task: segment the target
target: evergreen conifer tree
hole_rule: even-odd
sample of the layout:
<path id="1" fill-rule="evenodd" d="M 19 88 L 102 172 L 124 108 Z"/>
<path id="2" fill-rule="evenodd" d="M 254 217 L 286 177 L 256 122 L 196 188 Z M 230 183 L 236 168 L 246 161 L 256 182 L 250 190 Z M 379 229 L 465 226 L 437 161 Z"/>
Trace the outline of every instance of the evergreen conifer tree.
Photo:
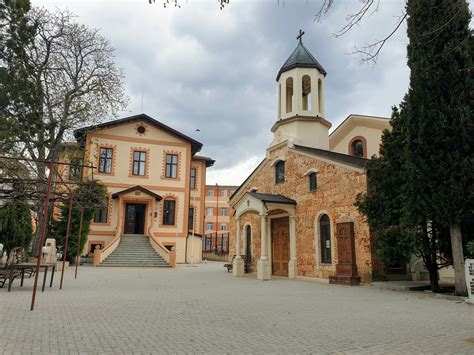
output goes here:
<path id="1" fill-rule="evenodd" d="M 408 51 L 408 65 L 411 71 L 407 105 L 407 135 L 406 154 L 408 186 L 407 197 L 408 209 L 416 215 L 430 216 L 432 220 L 449 226 L 455 276 L 456 292 L 467 293 L 464 270 L 463 243 L 461 233 L 461 222 L 464 216 L 472 213 L 474 196 L 474 124 L 472 115 L 473 87 L 473 37 L 469 25 L 471 17 L 467 2 L 463 0 L 407 0 L 407 28 L 409 40 Z"/>
<path id="2" fill-rule="evenodd" d="M 25 200 L 21 199 L 13 199 L 6 202 L 0 209 L 0 243 L 4 245 L 4 251 L 6 251 L 8 256 L 12 248 L 19 247 L 27 249 L 31 243 L 33 234 L 32 227 L 32 218 L 30 208 Z"/>

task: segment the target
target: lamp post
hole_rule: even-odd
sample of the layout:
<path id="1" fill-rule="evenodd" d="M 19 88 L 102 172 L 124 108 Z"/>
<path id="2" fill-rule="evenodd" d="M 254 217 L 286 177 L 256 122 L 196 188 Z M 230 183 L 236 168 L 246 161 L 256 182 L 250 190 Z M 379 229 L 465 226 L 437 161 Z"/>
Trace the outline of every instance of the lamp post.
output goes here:
<path id="1" fill-rule="evenodd" d="M 195 209 L 196 204 L 195 201 L 195 196 L 192 196 L 193 198 L 193 208 L 192 223 L 192 227 L 191 246 L 191 264 L 195 263 L 194 262 L 194 241 L 195 225 L 194 221 L 195 213 L 196 212 Z M 196 187 L 196 172 L 194 175 L 194 190 Z M 192 195 L 192 193 L 193 187 L 191 186 L 190 190 L 190 194 Z M 195 132 L 200 132 L 200 129 L 196 129 Z M 190 174 L 192 174 L 192 164 Z M 204 229 L 203 227 L 203 231 L 204 233 Z"/>
<path id="2" fill-rule="evenodd" d="M 216 198 L 216 224 L 215 233 L 216 231 L 215 240 L 215 252 L 217 255 L 218 232 L 218 223 L 219 217 L 218 219 L 219 213 L 219 205 L 218 207 L 219 201 L 219 196 L 218 183 L 215 184 Z"/>

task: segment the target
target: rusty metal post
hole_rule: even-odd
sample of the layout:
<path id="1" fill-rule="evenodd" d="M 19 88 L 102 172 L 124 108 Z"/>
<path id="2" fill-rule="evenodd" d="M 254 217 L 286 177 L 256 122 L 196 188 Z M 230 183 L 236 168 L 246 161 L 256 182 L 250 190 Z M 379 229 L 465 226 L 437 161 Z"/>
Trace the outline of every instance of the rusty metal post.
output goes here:
<path id="1" fill-rule="evenodd" d="M 73 196 L 74 195 L 70 194 L 69 208 L 68 213 L 67 226 L 66 233 L 66 237 L 64 249 L 63 261 L 61 274 L 60 285 L 60 290 L 62 289 L 64 276 L 65 264 L 67 256 L 68 247 L 70 230 L 71 218 L 72 214 Z"/>
<path id="2" fill-rule="evenodd" d="M 75 266 L 75 279 L 77 279 L 78 268 L 79 260 L 79 254 L 81 238 L 83 222 L 83 215 L 84 209 L 85 208 L 81 207 L 80 212 L 80 222 L 78 236 L 78 242 L 76 251 Z"/>
<path id="3" fill-rule="evenodd" d="M 40 236 L 40 240 L 38 248 L 37 260 L 35 274 L 34 284 L 31 303 L 30 311 L 34 310 L 38 280 L 41 260 L 42 250 L 45 240 L 46 232 L 46 228 L 48 220 L 49 204 L 50 197 L 51 193 L 52 182 L 52 178 L 54 174 L 53 169 L 54 165 L 53 162 L 48 162 L 47 165 L 49 172 L 46 194 L 45 195 L 45 199 L 43 207 L 43 222 Z"/>

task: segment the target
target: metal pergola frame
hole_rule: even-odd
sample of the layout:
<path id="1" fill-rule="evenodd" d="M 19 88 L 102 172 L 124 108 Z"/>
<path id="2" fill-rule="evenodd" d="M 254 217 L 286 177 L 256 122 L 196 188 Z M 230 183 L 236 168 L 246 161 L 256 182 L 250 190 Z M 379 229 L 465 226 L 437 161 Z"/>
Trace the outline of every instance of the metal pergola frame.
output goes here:
<path id="1" fill-rule="evenodd" d="M 71 163 L 59 161 L 45 160 L 36 160 L 28 158 L 5 156 L 0 156 L 0 167 L 12 173 L 12 169 L 4 161 L 26 162 L 31 167 L 32 162 L 45 164 L 49 171 L 47 181 L 40 179 L 24 179 L 19 176 L 16 178 L 10 178 L 0 177 L 0 183 L 23 184 L 24 190 L 23 198 L 25 197 L 30 201 L 34 200 L 43 202 L 42 222 L 40 236 L 37 251 L 33 251 L 37 257 L 34 284 L 31 301 L 31 305 L 30 310 L 33 311 L 35 306 L 37 286 L 41 261 L 41 251 L 45 241 L 51 201 L 63 203 L 68 202 L 68 215 L 66 227 L 66 233 L 62 260 L 63 259 L 59 289 L 62 290 L 64 278 L 65 260 L 67 256 L 72 215 L 72 211 L 74 204 L 80 208 L 80 220 L 75 260 L 75 274 L 74 278 L 77 280 L 79 259 L 80 245 L 82 232 L 84 208 L 94 208 L 98 206 L 85 205 L 82 201 L 78 201 L 75 197 L 74 192 L 70 186 L 73 185 L 79 186 L 83 184 L 83 169 L 79 181 L 71 181 L 65 182 L 58 170 L 58 165 L 72 166 L 91 169 L 91 180 L 94 181 L 93 171 L 96 167 L 91 164 L 77 163 Z M 0 198 L 18 198 L 14 196 L 15 191 L 14 187 L 11 189 L 0 189 Z M 46 190 L 44 194 L 38 192 L 35 186 L 46 183 Z M 57 186 L 65 187 L 66 191 L 58 191 Z M 55 177 L 59 178 L 59 181 L 52 181 Z M 18 175 L 13 171 L 14 175 Z M 50 197 L 53 193 L 54 197 Z"/>

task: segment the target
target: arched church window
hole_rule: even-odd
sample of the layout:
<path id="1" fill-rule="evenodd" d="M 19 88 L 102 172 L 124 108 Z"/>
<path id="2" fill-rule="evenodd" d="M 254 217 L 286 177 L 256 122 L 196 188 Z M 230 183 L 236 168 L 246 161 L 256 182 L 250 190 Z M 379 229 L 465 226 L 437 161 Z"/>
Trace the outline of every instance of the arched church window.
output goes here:
<path id="1" fill-rule="evenodd" d="M 293 111 L 293 78 L 289 77 L 286 81 L 286 113 L 289 113 Z"/>
<path id="2" fill-rule="evenodd" d="M 322 113 L 323 106 L 322 101 L 323 103 L 322 97 L 323 93 L 322 92 L 322 83 L 321 79 L 318 79 L 318 111 Z"/>
<path id="3" fill-rule="evenodd" d="M 352 155 L 356 157 L 365 158 L 366 156 L 366 146 L 365 142 L 366 141 L 361 138 L 354 138 L 350 144 L 350 155 Z"/>
<path id="4" fill-rule="evenodd" d="M 276 184 L 283 183 L 285 180 L 285 163 L 284 161 L 280 161 L 276 163 L 275 168 L 275 182 Z"/>
<path id="5" fill-rule="evenodd" d="M 302 106 L 304 111 L 312 111 L 312 96 L 311 83 L 311 79 L 308 75 L 304 75 L 302 78 Z"/>
<path id="6" fill-rule="evenodd" d="M 319 220 L 320 244 L 320 249 L 321 263 L 325 263 L 329 264 L 333 261 L 331 256 L 332 254 L 331 235 L 330 226 L 330 221 L 329 217 L 324 213 Z"/>
<path id="7" fill-rule="evenodd" d="M 246 238 L 246 247 L 245 254 L 247 257 L 247 258 L 251 257 L 251 226 L 247 224 L 245 232 Z"/>

